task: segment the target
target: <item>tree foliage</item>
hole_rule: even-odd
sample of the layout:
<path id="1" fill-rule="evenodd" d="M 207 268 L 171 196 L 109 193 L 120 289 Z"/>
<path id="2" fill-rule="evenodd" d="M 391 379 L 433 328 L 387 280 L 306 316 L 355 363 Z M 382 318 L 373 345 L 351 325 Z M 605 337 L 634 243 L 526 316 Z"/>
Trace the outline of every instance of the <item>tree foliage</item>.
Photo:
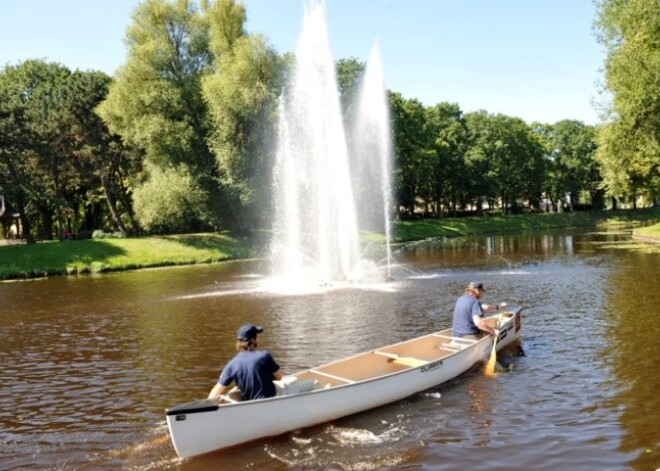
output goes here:
<path id="1" fill-rule="evenodd" d="M 147 0 L 136 8 L 133 14 L 133 22 L 126 32 L 128 51 L 126 63 L 120 68 L 105 100 L 98 108 L 99 113 L 110 129 L 121 136 L 124 141 L 142 150 L 149 165 L 145 166 L 146 176 L 138 185 L 136 191 L 143 196 L 146 191 L 160 188 L 150 182 L 154 170 L 159 169 L 161 173 L 174 172 L 183 165 L 204 196 L 206 203 L 189 209 L 196 211 L 191 217 L 215 225 L 219 224 L 219 216 L 213 212 L 218 191 L 217 183 L 218 177 L 212 154 L 207 143 L 210 135 L 207 108 L 202 95 L 201 80 L 212 67 L 209 46 L 209 29 L 193 3 L 185 0 L 168 3 L 162 0 Z M 157 213 L 170 214 L 172 210 L 167 205 L 177 203 L 168 198 L 143 198 L 138 208 L 151 214 Z M 147 200 L 154 206 L 147 208 Z"/>
<path id="2" fill-rule="evenodd" d="M 220 180 L 226 189 L 227 207 L 231 210 L 233 226 L 243 230 L 264 222 L 268 214 L 268 193 L 271 183 L 269 168 L 271 164 L 268 153 L 275 134 L 272 124 L 278 90 L 278 77 L 281 65 L 278 57 L 261 36 L 251 36 L 244 33 L 243 26 L 246 19 L 244 7 L 229 0 L 221 0 L 208 7 L 205 13 L 210 27 L 210 49 L 214 59 L 214 71 L 203 78 L 203 96 L 209 108 L 210 120 L 213 130 L 209 137 L 209 143 L 215 157 Z"/>
<path id="3" fill-rule="evenodd" d="M 529 126 L 518 118 L 513 118 L 499 114 L 494 116 L 482 111 L 466 115 L 467 124 L 470 134 L 470 145 L 466 155 L 466 172 L 471 177 L 470 194 L 466 195 L 480 208 L 483 203 L 479 200 L 483 197 L 492 202 L 498 200 L 504 212 L 515 208 L 521 200 L 539 201 L 541 190 L 536 182 L 541 181 L 544 175 L 544 167 L 543 160 L 544 150 L 541 144 L 533 135 Z"/>
<path id="4" fill-rule="evenodd" d="M 147 0 L 135 10 L 132 24 L 127 33 L 128 54 L 126 64 L 119 70 L 117 78 L 99 111 L 109 127 L 128 142 L 143 149 L 151 170 L 179 172 L 185 167 L 185 172 L 204 196 L 204 204 L 190 206 L 194 218 L 212 228 L 226 227 L 237 230 L 253 224 L 249 217 L 264 201 L 264 195 L 254 191 L 267 185 L 265 152 L 262 144 L 270 136 L 267 118 L 274 95 L 271 87 L 277 72 L 278 58 L 261 37 L 246 35 L 243 26 L 246 19 L 243 5 L 232 0 L 205 1 L 199 6 L 191 0 Z M 143 202 L 149 201 L 158 207 L 148 209 L 151 214 L 164 204 L 172 204 L 171 199 L 142 198 Z M 150 184 L 148 175 L 139 194 L 160 188 Z M 169 208 L 162 207 L 163 214 L 171 214 Z"/>
<path id="5" fill-rule="evenodd" d="M 592 207 L 601 208 L 603 203 L 602 179 L 599 165 L 595 158 L 596 147 L 595 136 L 596 131 L 594 127 L 586 125 L 580 121 L 568 120 L 563 120 L 551 126 L 544 126 L 542 130 L 537 130 L 545 142 L 548 171 L 546 191 L 548 196 L 559 205 L 568 197 L 568 202 L 572 210 L 578 203 L 579 197 L 584 193 L 588 194 Z"/>
<path id="6" fill-rule="evenodd" d="M 203 211 L 206 200 L 203 190 L 197 186 L 195 180 L 188 171 L 188 167 L 182 165 L 172 168 L 168 168 L 166 172 L 161 168 L 148 162 L 150 179 L 136 189 L 134 195 L 135 209 L 141 226 L 150 232 L 169 233 L 185 232 L 199 226 L 196 215 Z"/>
<path id="7" fill-rule="evenodd" d="M 660 191 L 660 5 L 657 0 L 599 0 L 598 4 L 598 18 L 596 25 L 601 40 L 607 49 L 606 69 L 605 78 L 607 87 L 612 97 L 609 122 L 600 128 L 598 135 L 599 148 L 596 156 L 602 164 L 604 181 L 611 195 L 630 197 L 634 201 L 636 196 L 645 196 L 649 199 L 656 199 Z"/>
<path id="8" fill-rule="evenodd" d="M 3 138 L 0 144 L 0 189 L 18 208 L 21 215 L 24 236 L 28 241 L 32 240 L 32 227 L 38 227 L 41 238 L 50 239 L 56 233 L 54 222 L 60 230 L 71 230 L 74 221 L 91 212 L 90 199 L 96 188 L 105 186 L 105 195 L 108 202 L 112 201 L 116 224 L 122 225 L 115 200 L 124 201 L 123 209 L 130 214 L 131 208 L 120 180 L 134 170 L 119 164 L 125 150 L 115 135 L 111 136 L 93 110 L 105 96 L 111 78 L 99 72 L 71 72 L 64 66 L 39 60 L 30 60 L 15 66 L 7 66 L 0 75 L 0 122 Z M 115 166 L 110 166 L 108 161 L 114 159 Z"/>
<path id="9" fill-rule="evenodd" d="M 262 36 L 247 34 L 245 6 L 236 0 L 144 0 L 135 10 L 126 35 L 127 59 L 114 78 L 99 72 L 71 71 L 61 65 L 32 59 L 0 70 L 0 193 L 22 213 L 24 236 L 31 241 L 33 232 L 47 239 L 65 228 L 77 230 L 110 229 L 127 234 L 141 232 L 179 232 L 220 229 L 245 232 L 269 226 L 271 181 L 277 117 L 276 103 L 292 65 L 291 54 L 277 55 Z M 442 102 L 428 107 L 395 91 L 388 91 L 394 150 L 393 183 L 395 204 L 399 218 L 445 215 L 487 210 L 538 209 L 543 198 L 563 202 L 568 194 L 571 208 L 585 202 L 600 208 L 604 181 L 612 195 L 656 195 L 658 186 L 658 107 L 657 45 L 657 12 L 640 1 L 601 1 L 601 33 L 609 47 L 608 82 L 613 92 L 613 121 L 597 130 L 578 121 L 528 125 L 518 118 L 481 112 L 464 114 L 458 104 Z M 337 81 L 345 119 L 350 120 L 366 65 L 354 58 L 336 61 Z M 350 123 L 346 135 L 353 139 Z"/>
<path id="10" fill-rule="evenodd" d="M 393 181 L 393 192 L 403 215 L 412 216 L 415 212 L 419 191 L 424 177 L 431 166 L 432 152 L 428 147 L 428 138 L 425 125 L 426 121 L 425 109 L 422 103 L 414 99 L 405 99 L 400 93 L 390 93 L 389 98 L 391 110 L 392 130 L 395 157 Z"/>

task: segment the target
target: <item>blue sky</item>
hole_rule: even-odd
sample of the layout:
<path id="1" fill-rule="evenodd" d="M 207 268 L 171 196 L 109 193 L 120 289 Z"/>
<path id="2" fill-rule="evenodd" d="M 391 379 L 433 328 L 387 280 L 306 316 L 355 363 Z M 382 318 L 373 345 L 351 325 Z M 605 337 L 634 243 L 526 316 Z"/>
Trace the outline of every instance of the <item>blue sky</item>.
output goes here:
<path id="1" fill-rule="evenodd" d="M 552 123 L 564 119 L 577 119 L 591 125 L 598 122 L 599 85 L 602 81 L 604 51 L 591 32 L 595 11 L 592 0 L 326 0 L 329 35 L 334 59 L 354 57 L 365 62 L 375 39 L 380 42 L 386 86 L 408 98 L 416 98 L 426 105 L 447 102 L 458 103 L 464 112 L 483 110 L 521 118 L 528 122 L 537 121 Z M 124 33 L 138 0 L 0 0 L 0 65 L 14 64 L 33 57 L 58 62 L 72 69 L 101 70 L 112 75 L 125 59 Z M 263 34 L 278 52 L 293 52 L 299 34 L 304 0 L 245 0 L 248 32 Z"/>

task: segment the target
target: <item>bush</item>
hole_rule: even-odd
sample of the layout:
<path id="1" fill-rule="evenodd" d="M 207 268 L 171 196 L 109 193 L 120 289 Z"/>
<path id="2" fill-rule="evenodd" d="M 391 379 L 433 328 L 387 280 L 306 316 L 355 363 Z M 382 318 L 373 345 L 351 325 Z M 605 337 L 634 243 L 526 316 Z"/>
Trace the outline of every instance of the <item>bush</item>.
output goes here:
<path id="1" fill-rule="evenodd" d="M 118 232 L 107 232 L 107 233 L 102 230 L 94 230 L 92 234 L 92 238 L 95 239 L 116 238 L 123 238 L 124 236 L 122 233 Z"/>

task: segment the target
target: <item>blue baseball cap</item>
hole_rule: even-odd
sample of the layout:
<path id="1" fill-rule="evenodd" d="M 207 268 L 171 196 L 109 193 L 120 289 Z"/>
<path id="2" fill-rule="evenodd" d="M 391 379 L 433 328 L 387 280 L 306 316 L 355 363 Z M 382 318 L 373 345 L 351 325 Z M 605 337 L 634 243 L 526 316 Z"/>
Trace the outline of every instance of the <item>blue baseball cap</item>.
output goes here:
<path id="1" fill-rule="evenodd" d="M 263 328 L 256 326 L 252 324 L 244 324 L 238 329 L 237 334 L 237 339 L 242 340 L 249 340 L 257 337 L 257 333 L 258 334 L 263 332 Z"/>
<path id="2" fill-rule="evenodd" d="M 478 290 L 483 292 L 487 291 L 484 288 L 482 283 L 472 281 L 474 282 L 470 282 L 468 286 L 468 289 Z"/>

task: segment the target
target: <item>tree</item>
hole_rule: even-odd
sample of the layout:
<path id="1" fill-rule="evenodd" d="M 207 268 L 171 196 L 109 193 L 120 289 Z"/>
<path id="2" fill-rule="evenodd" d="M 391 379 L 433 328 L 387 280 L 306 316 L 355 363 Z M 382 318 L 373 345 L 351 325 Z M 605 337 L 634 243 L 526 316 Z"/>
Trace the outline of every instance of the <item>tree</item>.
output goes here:
<path id="1" fill-rule="evenodd" d="M 159 181 L 168 171 L 186 178 L 196 190 L 193 205 L 188 205 L 187 227 L 227 228 L 240 231 L 257 224 L 256 212 L 267 213 L 268 205 L 263 190 L 269 188 L 266 155 L 262 143 L 272 139 L 270 121 L 279 69 L 277 57 L 261 37 L 247 35 L 243 28 L 245 17 L 244 6 L 233 0 L 201 1 L 201 7 L 191 0 L 147 0 L 135 10 L 132 23 L 127 32 L 128 58 L 111 87 L 107 99 L 99 106 L 99 112 L 111 131 L 120 135 L 124 141 L 144 152 L 146 176 L 140 183 L 141 202 L 137 207 L 150 214 L 177 214 L 164 206 L 177 201 L 173 195 L 164 195 L 169 189 L 148 182 L 151 177 Z M 145 197 L 145 191 L 163 192 L 163 198 Z M 165 225 L 184 230 L 175 220 Z"/>
<path id="2" fill-rule="evenodd" d="M 552 198 L 557 201 L 568 195 L 571 210 L 573 210 L 582 192 L 588 192 L 593 207 L 602 207 L 602 178 L 600 174 L 600 166 L 594 156 L 596 151 L 595 134 L 595 128 L 578 121 L 564 120 L 547 127 L 547 140 L 549 148 L 549 170 L 554 183 Z"/>
<path id="3" fill-rule="evenodd" d="M 433 154 L 426 145 L 429 140 L 426 134 L 426 115 L 424 106 L 417 100 L 406 99 L 398 93 L 389 93 L 395 158 L 393 184 L 393 190 L 399 211 L 409 217 L 414 216 L 418 193 L 422 177 L 430 171 Z"/>
<path id="4" fill-rule="evenodd" d="M 427 199 L 434 202 L 434 215 L 443 216 L 443 208 L 455 210 L 460 191 L 462 170 L 464 163 L 464 157 L 468 144 L 468 132 L 462 112 L 457 104 L 441 103 L 426 109 L 426 123 L 428 135 L 431 140 L 429 144 L 434 153 L 432 171 L 428 176 L 426 187 Z"/>
<path id="5" fill-rule="evenodd" d="M 491 115 L 483 111 L 466 115 L 466 120 L 471 136 L 471 144 L 466 156 L 469 174 L 473 180 L 472 197 L 476 199 L 477 210 L 481 207 L 483 196 L 491 200 L 498 200 L 504 212 L 512 211 L 522 200 L 539 199 L 540 187 L 538 183 L 545 177 L 543 161 L 544 149 L 540 141 L 533 136 L 528 125 L 520 119 L 499 114 Z"/>
<path id="6" fill-rule="evenodd" d="M 342 110 L 344 116 L 345 122 L 349 122 L 350 117 L 354 116 L 356 111 L 355 108 L 357 106 L 360 92 L 360 85 L 366 69 L 366 64 L 353 57 L 346 59 L 341 59 L 336 62 L 336 69 L 337 81 L 341 100 Z"/>
<path id="7" fill-rule="evenodd" d="M 0 159 L 0 184 L 18 201 L 23 201 L 27 210 L 20 211 L 27 219 L 23 224 L 24 228 L 38 227 L 44 240 L 52 238 L 56 228 L 61 232 L 96 228 L 86 226 L 82 216 L 93 205 L 90 201 L 98 188 L 103 188 L 108 206 L 117 227 L 126 232 L 114 201 L 118 199 L 130 222 L 132 212 L 125 183 L 135 168 L 129 168 L 129 153 L 116 135 L 110 135 L 106 127 L 93 110 L 106 96 L 111 78 L 100 72 L 72 72 L 58 64 L 32 60 L 18 65 L 7 67 L 0 76 L 0 91 L 3 95 L 2 105 L 3 125 L 5 130 Z M 25 237 L 32 237 L 29 230 Z"/>
<path id="8" fill-rule="evenodd" d="M 119 70 L 105 101 L 99 105 L 98 112 L 112 133 L 118 134 L 129 146 L 142 150 L 146 160 L 146 178 L 138 183 L 136 191 L 142 192 L 152 189 L 164 197 L 143 198 L 144 204 L 139 205 L 140 210 L 155 213 L 171 214 L 168 204 L 176 204 L 176 200 L 167 195 L 170 188 L 149 184 L 150 172 L 158 169 L 161 173 L 185 171 L 204 195 L 205 203 L 188 208 L 194 220 L 204 222 L 212 227 L 217 227 L 221 220 L 214 203 L 220 198 L 219 178 L 213 155 L 208 145 L 210 134 L 207 106 L 203 98 L 201 80 L 212 66 L 209 48 L 209 25 L 202 20 L 194 3 L 187 0 L 168 2 L 161 0 L 147 0 L 136 8 L 133 14 L 133 22 L 127 31 L 126 40 L 129 49 L 126 62 Z M 145 208 L 146 201 L 154 206 Z M 180 230 L 186 229 L 173 222 Z"/>
<path id="9" fill-rule="evenodd" d="M 64 124 L 69 111 L 63 100 L 63 91 L 71 72 L 61 65 L 37 60 L 30 60 L 18 65 L 6 67 L 0 75 L 1 113 L 7 134 L 0 153 L 0 173 L 1 185 L 16 201 L 20 213 L 25 239 L 33 243 L 31 216 L 28 212 L 40 218 L 41 237 L 48 239 L 53 238 L 52 218 L 66 206 L 66 199 L 81 184 L 80 176 L 68 156 L 74 144 Z"/>
<path id="10" fill-rule="evenodd" d="M 276 136 L 273 124 L 277 98 L 281 89 L 278 81 L 282 64 L 273 50 L 267 44 L 263 37 L 247 35 L 242 27 L 246 19 L 244 7 L 231 0 L 219 0 L 203 12 L 210 31 L 209 47 L 214 63 L 213 73 L 206 74 L 202 81 L 203 95 L 209 109 L 210 121 L 214 131 L 210 133 L 209 141 L 225 192 L 225 214 L 229 216 L 231 225 L 235 230 L 244 231 L 261 223 L 271 214 L 269 196 L 272 183 L 270 178 L 272 165 L 268 152 Z"/>
<path id="11" fill-rule="evenodd" d="M 150 231 L 169 233 L 173 233 L 195 228 L 200 224 L 195 216 L 206 201 L 204 191 L 196 185 L 186 166 L 182 165 L 175 168 L 170 168 L 165 171 L 157 165 L 147 169 L 151 177 L 134 191 L 134 204 L 141 226 Z M 154 165 L 147 161 L 147 167 Z"/>
<path id="12" fill-rule="evenodd" d="M 606 85 L 612 97 L 609 122 L 600 128 L 598 134 L 598 149 L 595 157 L 602 163 L 604 180 L 610 194 L 632 197 L 633 201 L 640 195 L 656 201 L 660 190 L 660 86 L 660 9 L 657 0 L 601 0 L 597 2 L 598 18 L 595 24 L 601 41 L 607 48 L 606 71 L 605 75 Z"/>
<path id="13" fill-rule="evenodd" d="M 24 108 L 17 104 L 12 102 L 12 94 L 8 92 L 5 81 L 5 74 L 1 74 L 0 79 L 0 189 L 5 201 L 11 201 L 16 205 L 19 212 L 22 228 L 22 236 L 29 243 L 35 242 L 32 232 L 30 220 L 27 215 L 27 205 L 32 189 L 30 183 L 28 158 L 32 157 L 28 145 L 31 139 L 26 121 Z"/>
<path id="14" fill-rule="evenodd" d="M 90 206 L 89 195 L 93 195 L 95 187 L 100 187 L 114 226 L 124 235 L 138 232 L 138 226 L 134 216 L 130 195 L 129 182 L 140 168 L 140 156 L 138 152 L 123 145 L 119 136 L 108 131 L 107 127 L 95 111 L 96 107 L 106 98 L 112 79 L 102 72 L 84 72 L 76 71 L 71 75 L 64 93 L 64 100 L 70 111 L 69 119 L 66 124 L 76 144 L 72 154 L 75 158 L 75 164 L 87 182 L 88 189 L 81 202 L 86 208 Z M 88 231 L 96 227 L 87 227 Z"/>

